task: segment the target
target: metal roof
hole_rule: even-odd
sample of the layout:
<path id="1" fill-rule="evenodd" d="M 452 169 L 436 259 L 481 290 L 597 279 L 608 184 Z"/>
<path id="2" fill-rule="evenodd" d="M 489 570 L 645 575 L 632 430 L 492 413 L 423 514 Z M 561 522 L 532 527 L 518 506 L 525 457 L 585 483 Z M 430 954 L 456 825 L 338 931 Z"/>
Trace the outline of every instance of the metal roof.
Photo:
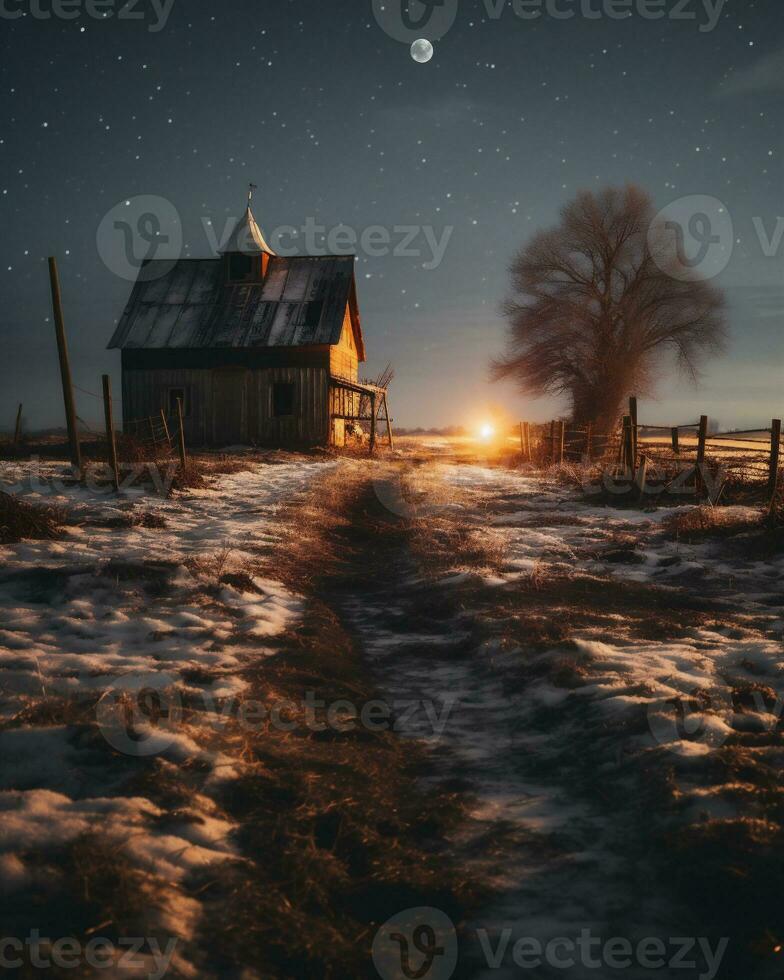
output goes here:
<path id="1" fill-rule="evenodd" d="M 271 256 L 263 282 L 225 283 L 223 259 L 153 260 L 145 264 L 108 348 L 133 349 L 256 348 L 339 344 L 347 306 L 350 305 L 360 361 L 365 358 L 356 299 L 353 256 L 297 257 Z"/>

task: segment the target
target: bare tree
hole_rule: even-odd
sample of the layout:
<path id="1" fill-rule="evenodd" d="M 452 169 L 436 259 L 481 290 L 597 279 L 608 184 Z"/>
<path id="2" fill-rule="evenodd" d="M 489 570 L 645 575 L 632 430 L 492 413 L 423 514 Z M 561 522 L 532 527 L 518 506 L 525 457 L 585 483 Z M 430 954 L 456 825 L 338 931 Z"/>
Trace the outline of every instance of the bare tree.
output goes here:
<path id="1" fill-rule="evenodd" d="M 654 203 L 644 190 L 630 185 L 624 189 L 610 188 L 599 193 L 583 192 L 562 210 L 559 226 L 539 233 L 516 257 L 511 266 L 512 292 L 503 309 L 509 321 L 507 354 L 493 363 L 494 378 L 514 378 L 528 395 L 565 394 L 570 398 L 572 415 L 576 422 L 592 421 L 606 430 L 616 422 L 624 397 L 630 393 L 650 393 L 658 371 L 672 353 L 688 377 L 696 383 L 703 359 L 723 350 L 726 334 L 724 293 L 687 267 L 671 232 L 654 226 Z"/>

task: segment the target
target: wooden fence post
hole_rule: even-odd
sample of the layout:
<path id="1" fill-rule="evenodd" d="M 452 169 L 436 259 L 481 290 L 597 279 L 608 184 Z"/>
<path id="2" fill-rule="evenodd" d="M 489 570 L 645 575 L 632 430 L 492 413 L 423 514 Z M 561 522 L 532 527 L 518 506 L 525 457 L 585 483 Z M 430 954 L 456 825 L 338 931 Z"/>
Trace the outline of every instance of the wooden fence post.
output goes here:
<path id="1" fill-rule="evenodd" d="M 621 464 L 624 474 L 634 474 L 634 460 L 631 416 L 625 415 L 623 418 L 623 423 L 621 443 Z"/>
<path id="2" fill-rule="evenodd" d="M 111 386 L 111 380 L 109 375 L 102 375 L 105 425 L 108 448 L 108 462 L 111 468 L 113 477 L 113 484 L 115 491 L 119 491 L 119 477 L 115 434 L 113 418 L 113 410 Z"/>
<path id="3" fill-rule="evenodd" d="M 370 441 L 370 454 L 374 452 L 376 440 L 376 394 L 373 390 L 370 395 L 371 412 Z"/>
<path id="4" fill-rule="evenodd" d="M 22 415 L 23 405 L 21 402 L 18 407 L 15 426 L 13 445 L 14 447 L 18 446 L 21 439 Z"/>
<path id="5" fill-rule="evenodd" d="M 638 432 L 638 413 L 637 398 L 633 396 L 629 398 L 629 414 L 631 421 L 632 447 L 632 456 L 631 463 L 633 473 L 637 468 Z"/>
<path id="6" fill-rule="evenodd" d="M 551 462 L 554 463 L 556 456 L 555 429 L 556 424 L 555 420 L 551 420 L 550 427 L 550 452 Z"/>
<path id="7" fill-rule="evenodd" d="M 560 423 L 559 439 L 558 460 L 560 465 L 564 464 L 565 449 L 566 422 L 562 420 Z"/>
<path id="8" fill-rule="evenodd" d="M 647 478 L 648 460 L 647 456 L 643 454 L 640 459 L 640 464 L 634 476 L 638 497 L 640 500 L 644 499 L 646 490 Z"/>
<path id="9" fill-rule="evenodd" d="M 521 421 L 519 424 L 520 437 L 521 455 L 525 459 L 525 423 Z"/>
<path id="10" fill-rule="evenodd" d="M 525 422 L 525 442 L 527 459 L 530 464 L 532 461 L 531 432 L 531 426 L 530 422 Z"/>
<path id="11" fill-rule="evenodd" d="M 71 461 L 81 476 L 82 469 L 81 454 L 77 426 L 76 413 L 67 343 L 65 330 L 59 279 L 56 261 L 55 257 L 49 257 L 48 261 L 49 267 L 51 292 L 63 392 L 67 426 L 71 453 Z"/>
<path id="12" fill-rule="evenodd" d="M 771 445 L 768 488 L 772 506 L 775 501 L 778 485 L 778 478 L 782 424 L 781 419 L 773 419 L 771 425 Z"/>
<path id="13" fill-rule="evenodd" d="M 695 488 L 698 495 L 701 495 L 704 489 L 704 483 L 702 471 L 705 464 L 708 423 L 708 416 L 702 415 L 700 419 L 698 434 L 697 459 L 696 462 L 696 477 Z"/>
<path id="14" fill-rule="evenodd" d="M 178 439 L 178 447 L 181 467 L 184 470 L 186 466 L 186 452 L 183 417 L 183 405 L 182 398 L 178 397 L 177 402 Z"/>
<path id="15" fill-rule="evenodd" d="M 586 423 L 586 434 L 585 449 L 587 460 L 590 462 L 592 458 L 592 445 L 593 427 L 591 422 Z"/>
<path id="16" fill-rule="evenodd" d="M 394 448 L 393 432 L 391 423 L 386 393 L 383 396 L 383 405 L 385 414 L 388 438 L 390 450 Z"/>
<path id="17" fill-rule="evenodd" d="M 679 427 L 672 427 L 671 432 L 671 436 L 673 451 L 676 456 L 680 456 L 679 435 Z"/>
<path id="18" fill-rule="evenodd" d="M 171 448 L 171 437 L 166 416 L 164 409 L 161 409 L 160 414 L 164 432 L 167 441 Z"/>

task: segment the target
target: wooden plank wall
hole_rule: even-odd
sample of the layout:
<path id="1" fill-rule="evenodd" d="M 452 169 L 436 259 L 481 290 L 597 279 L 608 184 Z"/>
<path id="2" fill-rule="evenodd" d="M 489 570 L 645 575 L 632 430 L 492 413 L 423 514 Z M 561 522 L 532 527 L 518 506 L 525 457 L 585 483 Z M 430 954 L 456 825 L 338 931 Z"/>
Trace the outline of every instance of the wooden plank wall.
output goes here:
<path id="1" fill-rule="evenodd" d="M 169 388 L 187 388 L 189 404 L 185 424 L 186 441 L 192 446 L 238 443 L 268 445 L 325 445 L 330 439 L 330 411 L 329 374 L 326 367 L 277 367 L 257 369 L 225 368 L 215 370 L 183 369 L 124 370 L 123 375 L 123 415 L 127 430 L 129 421 L 156 415 L 168 406 Z M 288 418 L 273 418 L 272 413 L 272 387 L 275 382 L 295 384 L 295 414 Z"/>

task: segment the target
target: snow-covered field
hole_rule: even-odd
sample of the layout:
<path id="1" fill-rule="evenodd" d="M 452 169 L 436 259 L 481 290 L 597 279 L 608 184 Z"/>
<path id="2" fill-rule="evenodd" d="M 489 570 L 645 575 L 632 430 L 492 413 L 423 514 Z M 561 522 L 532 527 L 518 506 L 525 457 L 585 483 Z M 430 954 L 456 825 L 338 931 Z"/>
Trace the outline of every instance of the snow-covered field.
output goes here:
<path id="1" fill-rule="evenodd" d="M 166 934 L 187 940 L 199 911 L 198 902 L 178 891 L 178 883 L 194 868 L 236 857 L 232 829 L 211 800 L 212 788 L 242 771 L 242 760 L 224 747 L 209 721 L 210 707 L 217 713 L 225 699 L 241 692 L 240 670 L 245 662 L 275 652 L 275 637 L 301 615 L 301 601 L 273 580 L 242 571 L 260 562 L 280 537 L 277 513 L 330 464 L 295 458 L 280 465 L 253 464 L 249 470 L 214 478 L 208 489 L 176 493 L 168 500 L 137 489 L 118 497 L 63 483 L 64 466 L 46 464 L 35 482 L 18 464 L 0 464 L 0 487 L 14 485 L 26 500 L 64 507 L 69 523 L 58 541 L 26 541 L 0 549 L 0 887 L 6 897 L 32 890 L 44 894 L 54 872 L 39 856 L 51 854 L 56 867 L 56 850 L 90 832 L 114 842 L 148 873 L 160 912 L 156 925 Z M 154 755 L 173 771 L 185 765 L 200 772 L 198 790 L 172 823 L 152 801 L 129 791 L 122 757 Z M 197 699 L 203 725 L 147 720 L 136 712 L 131 733 L 124 693 L 151 690 L 151 711 L 175 712 L 184 701 Z M 102 740 L 68 723 L 81 703 L 95 701 Z M 6 934 L 24 935 L 31 922 L 4 923 Z M 188 963 L 180 959 L 179 970 L 188 974 Z"/>
<path id="2" fill-rule="evenodd" d="M 702 910 L 679 904 L 662 884 L 661 834 L 702 821 L 744 822 L 757 812 L 713 758 L 736 731 L 770 732 L 776 727 L 784 700 L 781 642 L 784 630 L 783 555 L 763 561 L 726 556 L 714 543 L 686 544 L 666 528 L 675 510 L 637 511 L 592 507 L 555 482 L 495 468 L 440 463 L 437 475 L 453 491 L 433 505 L 432 512 L 447 523 L 474 529 L 497 557 L 474 567 L 458 553 L 434 572 L 410 565 L 397 591 L 384 589 L 376 603 L 355 604 L 354 615 L 386 688 L 402 699 L 432 699 L 447 721 L 439 733 L 418 717 L 408 733 L 431 741 L 436 774 L 475 794 L 475 826 L 464 845 L 480 876 L 488 870 L 487 836 L 497 832 L 506 842 L 502 867 L 494 872 L 501 896 L 471 923 L 479 964 L 476 975 L 500 978 L 522 975 L 511 957 L 515 940 L 573 940 L 587 929 L 591 936 L 634 943 L 692 935 L 694 970 L 686 975 L 670 947 L 655 976 L 714 976 L 725 953 L 723 939 L 698 932 Z M 781 692 L 777 704 L 757 693 L 740 713 L 732 698 L 746 686 Z M 606 961 L 603 972 L 578 960 L 566 974 L 571 978 L 617 975 Z M 415 611 L 439 606 L 452 594 L 452 617 L 439 611 L 424 628 Z M 643 956 L 617 974 L 637 979 L 652 976 Z M 664 772 L 673 774 L 666 801 L 648 802 Z M 724 518 L 741 521 L 755 517 L 751 509 L 726 508 Z M 536 976 L 564 976 L 563 969 L 544 964 Z M 490 970 L 487 949 L 506 951 Z"/>
<path id="3" fill-rule="evenodd" d="M 450 459 L 448 446 L 435 442 L 431 462 L 399 460 L 368 472 L 379 501 L 410 529 L 384 543 L 384 573 L 351 594 L 336 596 L 388 701 L 421 706 L 399 721 L 404 734 L 429 743 L 433 780 L 470 799 L 470 819 L 453 844 L 469 874 L 494 894 L 466 925 L 474 976 L 501 979 L 522 975 L 512 953 L 516 942 L 574 941 L 580 934 L 637 945 L 649 940 L 665 945 L 662 963 L 652 972 L 640 955 L 626 967 L 540 964 L 535 976 L 662 978 L 731 976 L 720 969 L 749 937 L 729 935 L 670 881 L 679 874 L 671 839 L 693 831 L 779 833 L 770 793 L 762 801 L 758 787 L 781 763 L 775 733 L 784 707 L 782 554 L 705 534 L 690 542 L 672 531 L 673 507 L 648 511 L 592 506 L 557 481 L 527 472 Z M 119 498 L 61 482 L 63 467 L 44 465 L 42 482 L 30 484 L 13 464 L 0 464 L 0 486 L 15 484 L 26 499 L 62 506 L 69 520 L 61 538 L 0 547 L 0 889 L 7 909 L 19 895 L 19 920 L 7 923 L 7 935 L 24 935 L 31 922 L 24 896 L 46 894 L 63 848 L 91 834 L 114 843 L 148 876 L 158 933 L 185 940 L 171 960 L 180 975 L 199 975 L 186 951 L 203 908 L 183 881 L 196 870 L 242 860 L 235 826 L 216 802 L 220 789 L 243 772 L 242 746 L 224 738 L 216 722 L 227 699 L 242 697 L 244 667 L 276 652 L 276 638 L 301 620 L 305 601 L 274 580 L 269 559 L 283 538 L 280 509 L 332 468 L 354 464 L 294 458 L 275 465 L 257 464 L 166 500 L 136 489 Z M 165 811 L 127 761 L 155 755 L 158 779 L 188 777 L 187 804 Z M 694 937 L 691 972 L 677 962 L 672 937 Z M 758 514 L 750 508 L 723 508 L 725 521 L 752 524 Z M 149 716 L 139 713 L 137 693 L 147 691 Z M 98 726 L 81 724 L 85 703 Z M 200 711 L 179 717 L 179 708 L 196 703 Z"/>

